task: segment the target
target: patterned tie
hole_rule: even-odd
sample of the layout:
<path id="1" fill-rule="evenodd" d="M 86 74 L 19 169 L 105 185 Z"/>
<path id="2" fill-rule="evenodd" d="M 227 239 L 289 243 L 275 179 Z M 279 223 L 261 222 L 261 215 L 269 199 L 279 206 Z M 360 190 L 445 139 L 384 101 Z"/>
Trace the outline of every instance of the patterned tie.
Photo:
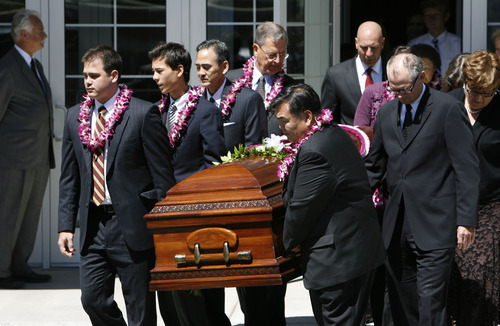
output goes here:
<path id="1" fill-rule="evenodd" d="M 171 133 L 176 120 L 176 112 L 177 108 L 176 108 L 175 104 L 172 104 L 169 109 L 167 115 L 167 129 L 169 133 Z"/>
<path id="2" fill-rule="evenodd" d="M 405 141 L 406 142 L 408 134 L 409 127 L 411 126 L 412 122 L 412 115 L 411 111 L 412 109 L 411 105 L 407 104 L 406 107 L 406 111 L 403 125 L 402 130 L 403 138 Z"/>
<path id="3" fill-rule="evenodd" d="M 261 96 L 264 101 L 265 99 L 266 94 L 265 89 L 265 80 L 264 76 L 261 76 L 259 79 L 257 90 L 257 91 Z"/>
<path id="4" fill-rule="evenodd" d="M 373 69 L 370 67 L 368 67 L 365 72 L 366 72 L 366 75 L 365 88 L 368 86 L 373 84 L 373 79 L 372 81 L 371 73 Z"/>
<path id="5" fill-rule="evenodd" d="M 45 92 L 42 82 L 39 77 L 37 73 L 36 64 L 34 59 L 32 59 L 31 64 L 31 69 L 35 77 L 43 91 Z"/>
<path id="6" fill-rule="evenodd" d="M 93 195 L 92 199 L 95 205 L 97 206 L 101 205 L 105 198 L 105 192 L 104 169 L 104 147 L 98 147 L 93 153 L 92 165 L 93 167 Z M 104 130 L 106 109 L 103 105 L 98 110 L 98 118 L 96 122 L 95 129 L 95 135 L 97 135 Z"/>
<path id="7" fill-rule="evenodd" d="M 438 39 L 436 38 L 435 38 L 431 40 L 433 41 L 432 42 L 435 49 L 439 54 L 440 52 L 438 43 Z"/>

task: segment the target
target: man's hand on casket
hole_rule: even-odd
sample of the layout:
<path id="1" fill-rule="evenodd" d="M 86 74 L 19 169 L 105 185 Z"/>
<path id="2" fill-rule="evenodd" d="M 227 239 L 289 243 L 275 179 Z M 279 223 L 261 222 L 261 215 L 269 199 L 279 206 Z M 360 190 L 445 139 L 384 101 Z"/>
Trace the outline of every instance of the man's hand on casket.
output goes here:
<path id="1" fill-rule="evenodd" d="M 297 246 L 287 251 L 284 256 L 285 258 L 292 257 L 299 253 L 300 253 L 301 249 L 300 250 L 300 246 L 301 245 Z"/>

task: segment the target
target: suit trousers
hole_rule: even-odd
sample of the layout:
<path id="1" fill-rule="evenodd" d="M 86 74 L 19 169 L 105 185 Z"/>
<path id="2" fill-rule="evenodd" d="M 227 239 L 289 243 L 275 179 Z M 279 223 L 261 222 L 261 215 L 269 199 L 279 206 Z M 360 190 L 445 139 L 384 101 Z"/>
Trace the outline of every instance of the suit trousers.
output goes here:
<path id="1" fill-rule="evenodd" d="M 285 309 L 285 304 L 286 284 L 283 285 L 267 286 L 241 287 L 237 288 L 237 291 L 241 308 L 245 316 L 245 326 L 286 326 Z"/>
<path id="2" fill-rule="evenodd" d="M 404 213 L 404 204 L 402 199 L 400 207 L 400 211 L 391 242 L 387 250 L 388 287 L 391 308 L 395 325 L 428 326 L 441 326 L 446 325 L 446 308 L 448 287 L 451 268 L 455 248 L 447 248 L 428 251 L 423 251 L 417 247 Z"/>
<path id="3" fill-rule="evenodd" d="M 160 311 L 163 319 L 166 326 L 231 326 L 229 318 L 225 315 L 225 293 L 224 288 L 216 288 L 214 289 L 201 289 L 201 293 L 196 293 L 190 290 L 158 291 L 158 296 Z"/>
<path id="4" fill-rule="evenodd" d="M 32 253 L 35 241 L 42 204 L 49 174 L 49 163 L 47 158 L 46 167 L 35 169 L 23 170 L 0 167 L 0 278 L 5 278 L 11 276 L 25 276 L 30 274 L 32 270 L 28 264 L 28 260 Z"/>
<path id="5" fill-rule="evenodd" d="M 365 316 L 368 305 L 370 291 L 374 276 L 375 270 L 374 269 L 365 274 L 341 284 L 326 288 L 317 290 L 309 290 L 310 297 L 314 315 L 319 326 L 331 325 L 342 326 L 365 326 Z"/>
<path id="6" fill-rule="evenodd" d="M 154 292 L 149 292 L 150 270 L 154 267 L 155 259 L 154 249 L 138 252 L 128 249 L 119 226 L 119 221 L 116 215 L 107 213 L 102 209 L 90 203 L 89 219 L 88 223 L 87 240 L 81 253 L 80 268 L 80 283 L 82 294 L 81 299 L 83 307 L 89 316 L 93 326 L 100 325 L 105 326 L 126 325 L 121 311 L 114 300 L 114 291 L 116 274 L 120 280 L 125 301 L 129 326 L 135 325 L 139 326 L 156 325 L 156 306 Z"/>

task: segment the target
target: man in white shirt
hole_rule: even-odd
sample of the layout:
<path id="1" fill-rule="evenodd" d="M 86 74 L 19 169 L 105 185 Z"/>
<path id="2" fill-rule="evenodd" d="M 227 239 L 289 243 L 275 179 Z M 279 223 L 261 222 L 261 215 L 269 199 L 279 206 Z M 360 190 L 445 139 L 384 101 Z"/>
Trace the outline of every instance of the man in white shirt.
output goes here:
<path id="1" fill-rule="evenodd" d="M 428 31 L 427 33 L 410 41 L 408 45 L 412 46 L 421 43 L 433 46 L 440 55 L 441 59 L 441 66 L 439 70 L 444 75 L 450 62 L 457 54 L 461 53 L 461 39 L 456 35 L 447 31 L 445 25 L 450 16 L 450 11 L 448 3 L 446 0 L 426 0 L 421 3 L 420 7 L 424 17 L 424 21 Z"/>
<path id="2" fill-rule="evenodd" d="M 357 55 L 353 58 L 330 67 L 326 72 L 323 82 L 321 92 L 321 104 L 322 108 L 329 108 L 333 113 L 335 122 L 352 125 L 357 105 L 365 88 L 369 85 L 385 80 L 385 69 L 381 57 L 382 50 L 384 46 L 385 39 L 383 35 L 381 26 L 375 22 L 368 21 L 363 23 L 359 26 L 355 40 Z"/>

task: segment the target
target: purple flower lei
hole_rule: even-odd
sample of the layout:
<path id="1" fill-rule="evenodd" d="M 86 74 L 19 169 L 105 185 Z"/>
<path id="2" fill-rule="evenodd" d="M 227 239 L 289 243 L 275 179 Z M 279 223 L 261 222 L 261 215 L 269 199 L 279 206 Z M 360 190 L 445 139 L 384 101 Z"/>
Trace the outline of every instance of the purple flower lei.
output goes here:
<path id="1" fill-rule="evenodd" d="M 124 84 L 119 84 L 120 91 L 114 103 L 114 109 L 110 116 L 105 123 L 104 129 L 97 135 L 92 135 L 90 122 L 91 108 L 93 101 L 87 94 L 83 95 L 84 99 L 81 106 L 78 122 L 80 122 L 79 129 L 79 133 L 82 144 L 92 151 L 95 151 L 97 148 L 104 147 L 104 145 L 114 133 L 114 124 L 120 119 L 122 114 L 127 108 L 133 91 L 127 88 Z"/>
<path id="2" fill-rule="evenodd" d="M 185 106 L 181 108 L 178 108 L 178 118 L 175 123 L 172 129 L 172 131 L 168 134 L 171 147 L 175 149 L 178 144 L 181 137 L 181 133 L 184 131 L 187 126 L 187 123 L 190 116 L 197 104 L 204 91 L 202 87 L 197 86 L 188 91 L 188 99 Z M 159 109 L 162 114 L 165 110 L 165 99 L 169 94 L 162 96 L 160 102 Z"/>
<path id="3" fill-rule="evenodd" d="M 235 92 L 243 87 L 251 88 L 252 84 L 253 70 L 254 72 L 256 58 L 252 56 L 244 65 L 243 69 L 244 75 L 239 79 L 233 83 L 233 87 L 231 91 L 234 89 L 238 89 Z M 267 111 L 270 105 L 270 104 L 283 88 L 283 84 L 285 73 L 283 69 L 276 74 L 277 78 L 275 78 L 271 87 L 271 91 L 267 95 L 264 102 L 265 108 Z"/>
<path id="4" fill-rule="evenodd" d="M 302 145 L 304 143 L 315 133 L 322 130 L 324 126 L 330 124 L 333 119 L 332 112 L 328 109 L 323 109 L 313 125 L 305 135 L 305 136 L 296 143 L 291 143 L 289 147 L 285 147 L 283 150 L 289 154 L 282 160 L 282 162 L 277 168 L 277 175 L 281 182 L 288 178 L 292 167 L 296 157 L 297 152 Z"/>

